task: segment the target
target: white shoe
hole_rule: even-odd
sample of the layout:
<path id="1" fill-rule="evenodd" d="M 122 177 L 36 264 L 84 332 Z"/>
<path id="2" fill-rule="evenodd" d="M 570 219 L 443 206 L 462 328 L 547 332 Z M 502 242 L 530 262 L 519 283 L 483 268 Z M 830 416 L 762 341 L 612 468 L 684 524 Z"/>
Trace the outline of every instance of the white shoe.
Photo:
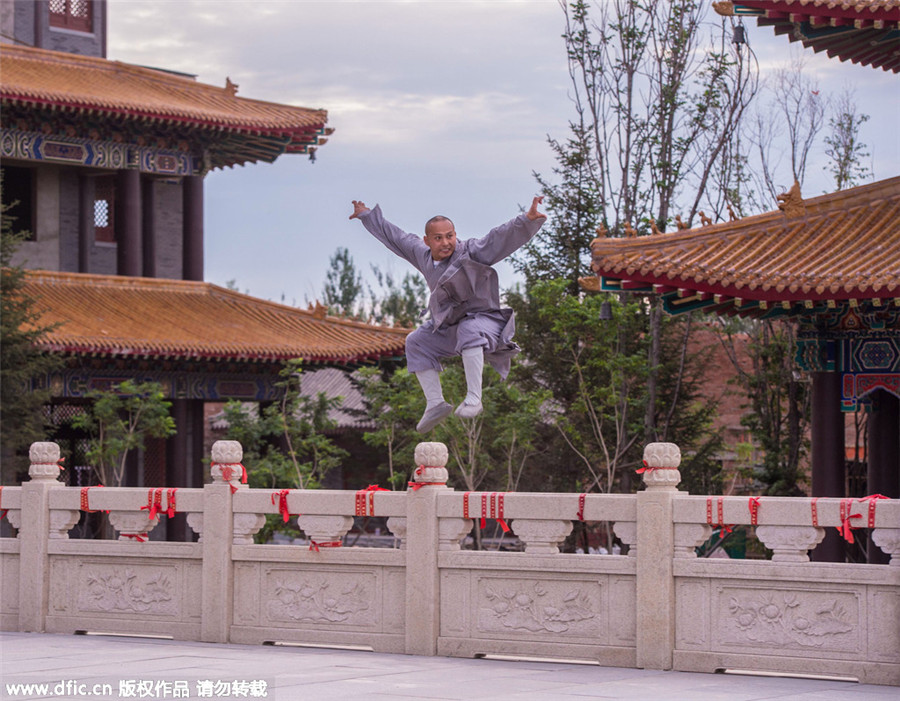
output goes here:
<path id="1" fill-rule="evenodd" d="M 482 412 L 483 406 L 481 402 L 471 404 L 466 401 L 462 402 L 454 412 L 457 417 L 462 418 L 474 418 Z"/>
<path id="2" fill-rule="evenodd" d="M 445 401 L 433 407 L 426 409 L 421 419 L 416 428 L 417 432 L 422 433 L 426 433 L 436 426 L 453 411 L 452 406 Z"/>

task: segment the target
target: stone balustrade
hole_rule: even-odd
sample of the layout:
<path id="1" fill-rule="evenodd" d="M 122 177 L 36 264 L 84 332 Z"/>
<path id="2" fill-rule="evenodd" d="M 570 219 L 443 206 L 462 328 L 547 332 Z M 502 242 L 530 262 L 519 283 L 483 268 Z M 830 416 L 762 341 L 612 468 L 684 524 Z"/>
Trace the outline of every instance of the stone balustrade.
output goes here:
<path id="1" fill-rule="evenodd" d="M 699 496 L 678 492 L 680 452 L 674 444 L 651 444 L 645 449 L 644 489 L 633 495 L 459 492 L 447 487 L 447 447 L 433 443 L 419 444 L 411 485 L 405 492 L 249 489 L 245 483 L 240 444 L 224 440 L 212 448 L 211 481 L 203 489 L 71 488 L 59 483 L 59 448 L 53 444 L 34 444 L 29 482 L 0 490 L 0 507 L 17 537 L 0 539 L 0 627 L 5 630 L 65 633 L 84 631 L 167 635 L 182 639 L 253 644 L 272 642 L 366 646 L 382 652 L 460 656 L 499 654 L 590 659 L 605 665 L 712 672 L 724 668 L 854 676 L 867 683 L 900 684 L 900 501 Z M 828 528 L 840 528 L 846 536 L 869 528 L 870 542 L 891 555 L 890 565 L 809 562 L 809 554 Z M 769 561 L 697 558 L 696 547 L 737 525 L 750 526 L 772 555 Z M 606 522 L 627 548 L 626 555 L 593 556 L 559 552 L 576 521 Z M 525 546 L 521 552 L 471 551 L 460 544 L 483 517 L 498 522 Z M 392 549 L 346 547 L 345 537 L 357 516 L 383 516 L 399 547 Z M 309 539 L 306 546 L 253 543 L 268 514 L 297 523 Z M 104 511 L 117 540 L 70 540 L 68 533 L 84 511 Z M 153 539 L 153 530 L 173 512 L 184 513 L 199 542 L 171 543 Z"/>

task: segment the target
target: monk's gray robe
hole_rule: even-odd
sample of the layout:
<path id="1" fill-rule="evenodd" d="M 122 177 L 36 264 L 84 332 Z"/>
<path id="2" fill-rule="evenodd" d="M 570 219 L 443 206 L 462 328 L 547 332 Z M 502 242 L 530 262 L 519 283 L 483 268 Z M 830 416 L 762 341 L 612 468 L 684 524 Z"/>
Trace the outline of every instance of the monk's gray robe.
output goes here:
<path id="1" fill-rule="evenodd" d="M 431 250 L 420 237 L 403 231 L 383 218 L 380 207 L 376 207 L 358 216 L 366 228 L 391 251 L 408 261 L 424 275 L 431 293 L 428 306 L 430 318 L 406 339 L 408 371 L 417 372 L 428 368 L 441 369 L 440 359 L 459 354 L 464 348 L 484 346 L 486 360 L 505 378 L 509 371 L 511 359 L 520 349 L 512 340 L 515 329 L 513 310 L 500 306 L 498 276 L 492 265 L 505 258 L 530 240 L 546 220 L 542 217 L 533 221 L 523 214 L 493 229 L 482 238 L 459 241 L 450 259 L 436 263 L 432 258 Z"/>

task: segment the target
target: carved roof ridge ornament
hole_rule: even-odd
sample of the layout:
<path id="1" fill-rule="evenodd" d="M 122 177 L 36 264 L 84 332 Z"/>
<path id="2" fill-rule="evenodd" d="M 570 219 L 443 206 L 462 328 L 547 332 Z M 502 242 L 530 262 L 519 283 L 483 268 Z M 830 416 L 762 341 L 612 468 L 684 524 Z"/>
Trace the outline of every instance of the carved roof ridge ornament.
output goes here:
<path id="1" fill-rule="evenodd" d="M 787 192 L 777 195 L 778 207 L 787 217 L 799 217 L 806 215 L 806 205 L 802 197 L 799 181 L 795 180 L 793 185 Z"/>

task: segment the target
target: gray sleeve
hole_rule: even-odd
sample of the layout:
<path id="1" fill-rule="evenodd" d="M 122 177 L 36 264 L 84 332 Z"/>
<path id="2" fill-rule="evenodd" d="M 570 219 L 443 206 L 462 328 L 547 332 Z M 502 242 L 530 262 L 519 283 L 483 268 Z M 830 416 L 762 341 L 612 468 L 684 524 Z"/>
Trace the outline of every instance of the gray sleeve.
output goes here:
<path id="1" fill-rule="evenodd" d="M 521 214 L 508 222 L 492 229 L 489 233 L 478 239 L 472 239 L 469 243 L 469 253 L 471 258 L 477 262 L 487 265 L 492 265 L 507 257 L 529 241 L 537 232 L 547 219 L 543 217 L 531 221 L 525 214 Z"/>
<path id="2" fill-rule="evenodd" d="M 359 219 L 368 231 L 391 251 L 409 262 L 415 267 L 421 271 L 421 262 L 423 258 L 423 251 L 427 251 L 428 247 L 421 238 L 403 231 L 384 218 L 378 204 L 375 207 L 364 213 L 359 215 Z"/>

